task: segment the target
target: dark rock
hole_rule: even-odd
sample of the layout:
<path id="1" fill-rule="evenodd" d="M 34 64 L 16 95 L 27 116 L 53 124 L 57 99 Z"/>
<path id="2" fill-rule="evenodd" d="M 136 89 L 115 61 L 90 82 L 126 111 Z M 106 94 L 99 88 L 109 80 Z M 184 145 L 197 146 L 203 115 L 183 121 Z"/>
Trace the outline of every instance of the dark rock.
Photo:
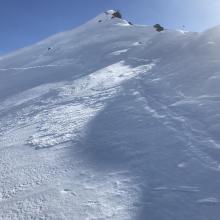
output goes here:
<path id="1" fill-rule="evenodd" d="M 112 18 L 118 18 L 122 19 L 122 16 L 119 10 L 115 11 L 112 15 Z"/>
<path id="2" fill-rule="evenodd" d="M 159 24 L 155 24 L 154 27 L 156 30 L 157 31 L 159 32 L 164 31 L 164 27 L 163 27 Z"/>

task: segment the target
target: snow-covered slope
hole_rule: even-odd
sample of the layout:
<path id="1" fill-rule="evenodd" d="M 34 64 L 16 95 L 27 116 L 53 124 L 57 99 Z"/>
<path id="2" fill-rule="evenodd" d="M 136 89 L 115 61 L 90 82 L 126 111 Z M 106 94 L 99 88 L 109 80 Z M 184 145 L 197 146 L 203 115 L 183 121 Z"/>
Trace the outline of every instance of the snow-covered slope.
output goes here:
<path id="1" fill-rule="evenodd" d="M 220 213 L 220 85 L 220 27 L 216 27 L 203 33 L 195 33 L 169 30 L 159 33 L 150 26 L 129 25 L 127 21 L 112 17 L 113 11 L 108 11 L 78 28 L 68 32 L 58 34 L 34 45 L 0 58 L 0 219 L 23 219 L 126 220 L 218 220 Z"/>

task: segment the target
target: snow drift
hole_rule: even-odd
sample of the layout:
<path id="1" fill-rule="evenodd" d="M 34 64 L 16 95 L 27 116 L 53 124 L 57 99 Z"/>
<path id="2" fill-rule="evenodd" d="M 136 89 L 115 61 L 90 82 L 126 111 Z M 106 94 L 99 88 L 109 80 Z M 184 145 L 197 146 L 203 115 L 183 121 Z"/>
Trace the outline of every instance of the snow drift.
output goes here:
<path id="1" fill-rule="evenodd" d="M 216 27 L 201 33 L 186 32 L 179 30 L 166 30 L 159 33 L 151 26 L 131 25 L 126 21 L 111 15 L 115 12 L 111 10 L 98 16 L 79 28 L 53 36 L 43 41 L 0 58 L 0 206 L 0 219 L 104 219 L 123 220 L 127 219 L 174 220 L 197 220 L 218 219 L 220 214 L 220 179 L 219 175 L 220 167 L 220 53 L 220 27 Z"/>

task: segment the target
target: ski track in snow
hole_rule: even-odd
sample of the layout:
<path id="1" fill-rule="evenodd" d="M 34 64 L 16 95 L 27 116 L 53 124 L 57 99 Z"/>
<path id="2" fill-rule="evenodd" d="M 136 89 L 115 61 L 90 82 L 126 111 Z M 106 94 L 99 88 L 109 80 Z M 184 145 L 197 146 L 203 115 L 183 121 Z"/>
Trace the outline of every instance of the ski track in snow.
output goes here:
<path id="1" fill-rule="evenodd" d="M 143 103 L 145 107 L 144 107 L 146 111 L 150 113 L 153 117 L 161 121 L 167 128 L 172 130 L 180 136 L 185 139 L 184 142 L 185 142 L 187 147 L 188 147 L 188 151 L 189 155 L 194 157 L 200 160 L 200 162 L 209 168 L 219 171 L 220 171 L 220 163 L 209 156 L 203 152 L 200 148 L 201 143 L 206 144 L 214 148 L 219 149 L 219 144 L 216 143 L 204 130 L 202 131 L 192 128 L 190 122 L 187 118 L 180 115 L 178 115 L 169 108 L 169 106 L 163 104 L 154 99 L 150 96 L 145 96 L 139 93 L 140 92 L 135 92 L 134 95 L 137 96 L 138 100 Z M 148 100 L 149 100 L 158 108 L 156 109 L 149 105 Z M 180 129 L 177 130 L 175 127 L 177 127 L 176 124 L 179 124 Z M 161 109 L 160 110 L 160 113 L 157 112 L 157 109 Z"/>
<path id="2" fill-rule="evenodd" d="M 28 70 L 41 68 L 50 67 L 58 67 L 67 66 L 65 65 L 54 65 L 50 64 L 52 65 L 48 65 L 36 66 L 22 67 L 18 67 L 6 68 L 0 69 L 0 71 L 4 71 L 19 70 Z"/>

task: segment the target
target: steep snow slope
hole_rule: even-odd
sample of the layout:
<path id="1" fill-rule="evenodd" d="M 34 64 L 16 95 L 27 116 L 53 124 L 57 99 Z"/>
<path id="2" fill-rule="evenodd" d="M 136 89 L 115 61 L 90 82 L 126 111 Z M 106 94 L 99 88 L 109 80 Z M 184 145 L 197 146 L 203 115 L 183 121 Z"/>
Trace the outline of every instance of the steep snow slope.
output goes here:
<path id="1" fill-rule="evenodd" d="M 51 37 L 37 44 L 0 58 L 0 215 L 0 219 L 67 219 L 82 220 L 86 219 L 141 220 L 218 220 L 220 213 L 220 138 L 219 134 L 220 126 L 220 27 L 216 27 L 201 34 L 169 30 L 159 33 L 149 26 L 131 26 L 125 21 L 117 18 L 111 19 L 112 11 L 100 15 L 77 29 Z"/>

